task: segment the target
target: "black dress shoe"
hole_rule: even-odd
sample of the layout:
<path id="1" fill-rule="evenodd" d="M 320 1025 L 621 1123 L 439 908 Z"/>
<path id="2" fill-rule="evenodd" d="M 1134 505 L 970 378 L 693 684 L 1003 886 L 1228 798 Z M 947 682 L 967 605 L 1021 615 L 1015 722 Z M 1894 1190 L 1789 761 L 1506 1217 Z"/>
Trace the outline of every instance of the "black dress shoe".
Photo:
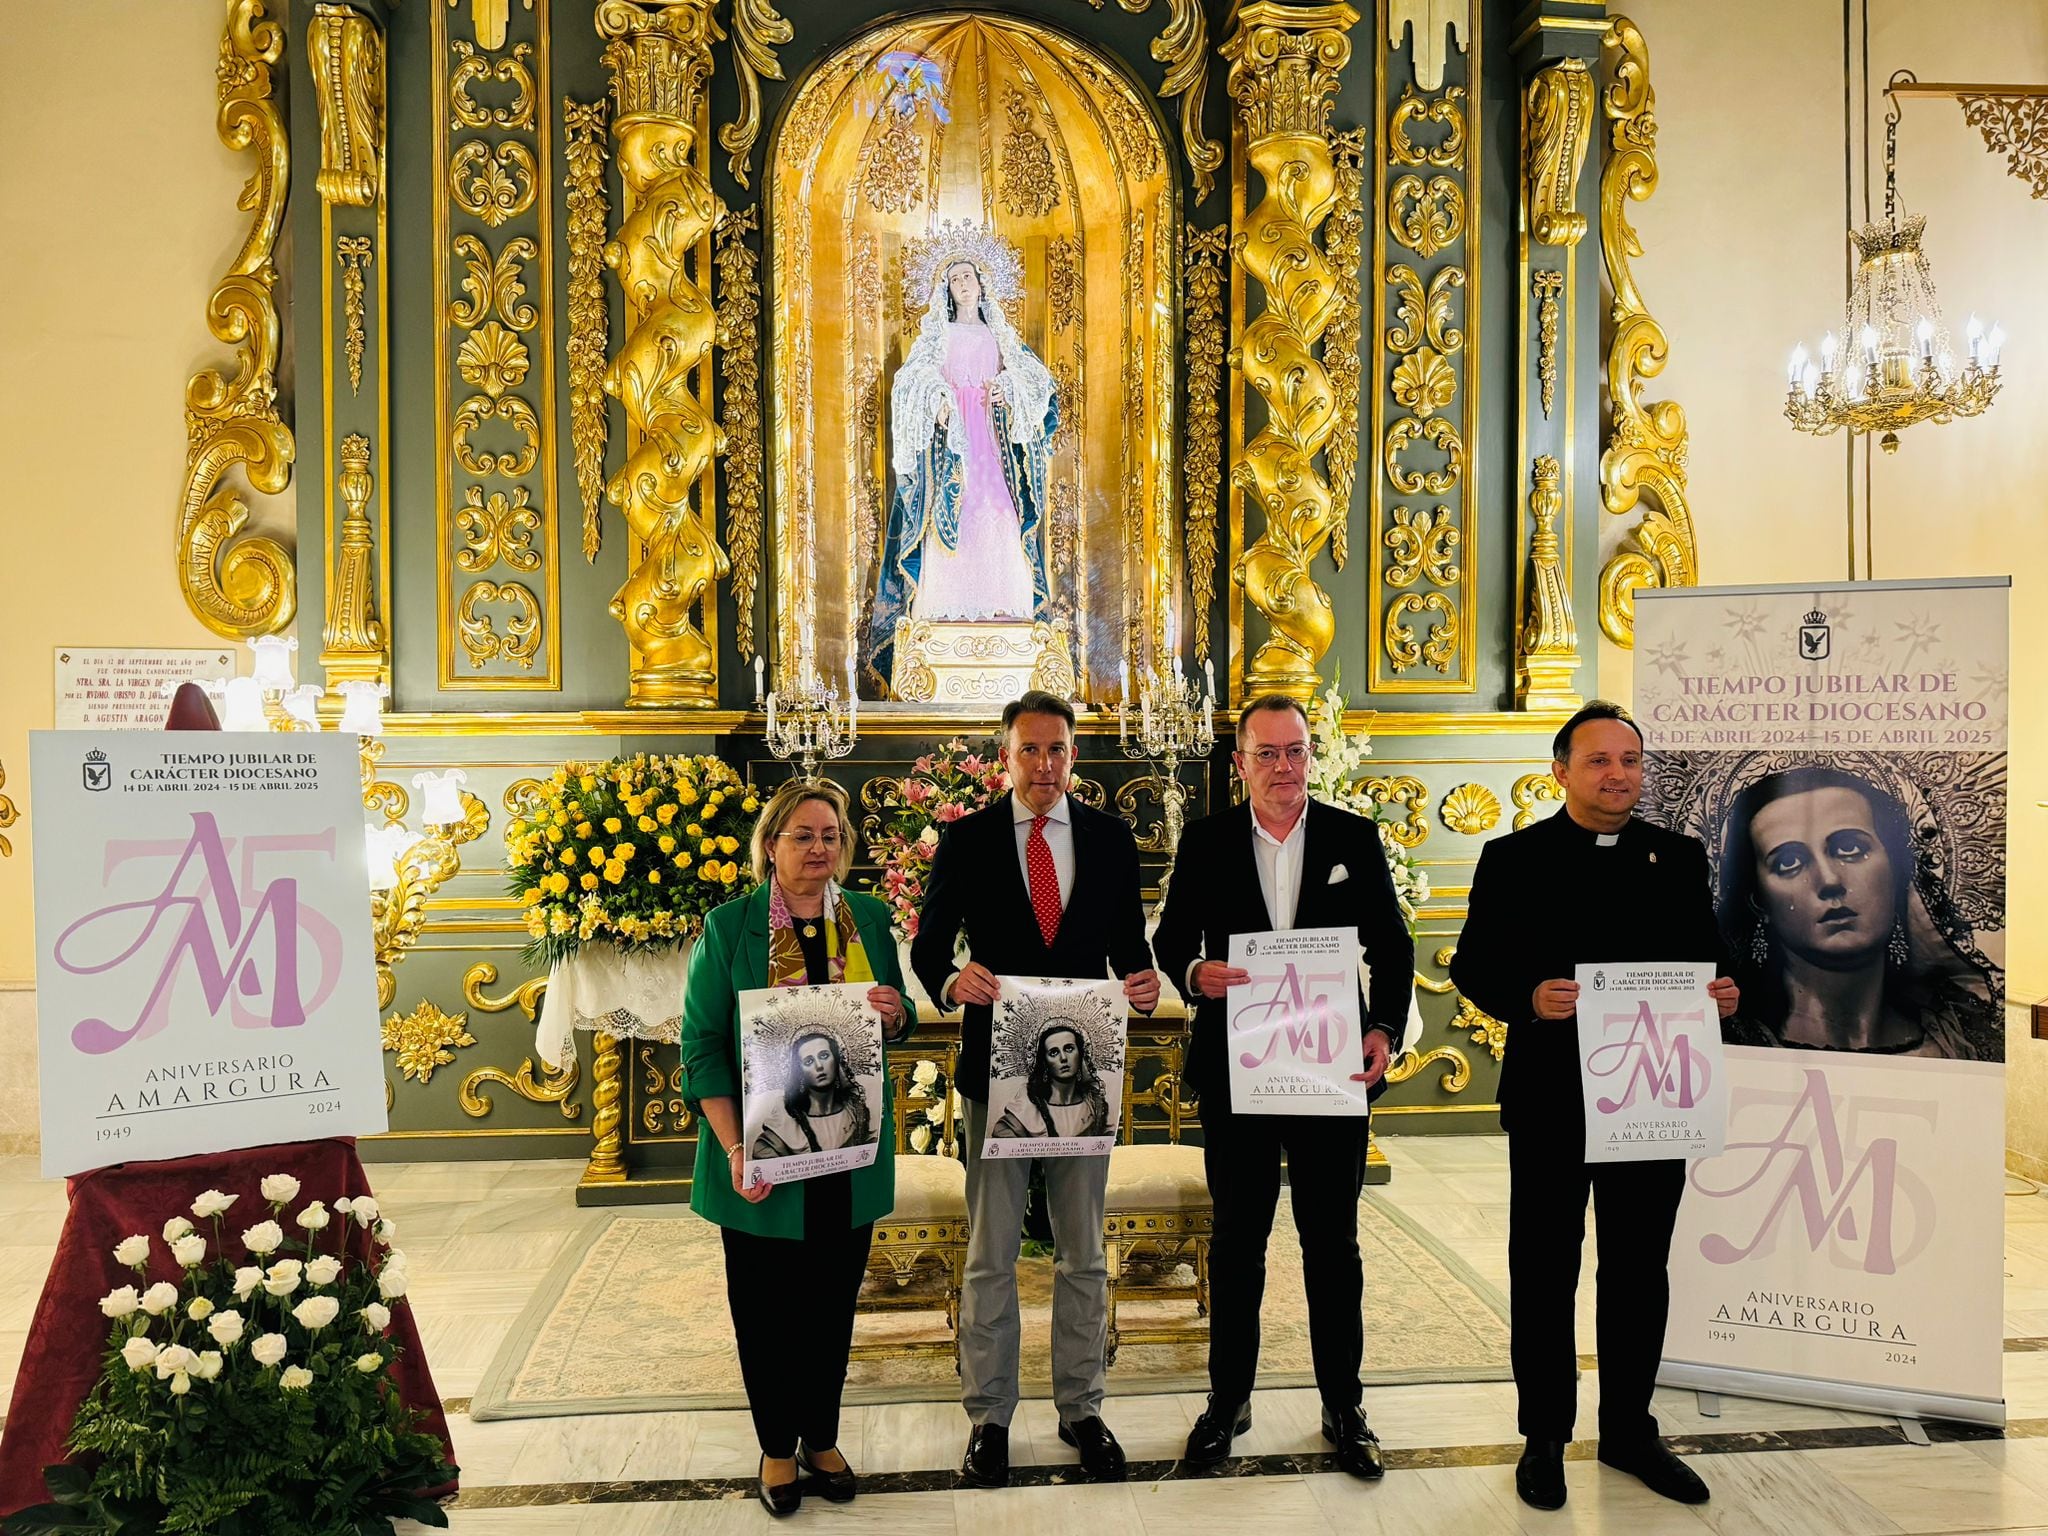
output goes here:
<path id="1" fill-rule="evenodd" d="M 853 1500 L 857 1493 L 857 1478 L 848 1463 L 836 1471 L 827 1471 L 816 1466 L 807 1448 L 800 1444 L 797 1451 L 796 1459 L 800 1472 L 813 1488 L 830 1502 L 845 1503 Z"/>
<path id="2" fill-rule="evenodd" d="M 1326 1406 L 1321 1415 L 1322 1437 L 1335 1444 L 1339 1467 L 1352 1476 L 1367 1480 L 1378 1480 L 1384 1476 L 1385 1470 L 1381 1447 L 1361 1408 L 1350 1407 L 1334 1412 Z"/>
<path id="3" fill-rule="evenodd" d="M 1251 1425 L 1251 1409 L 1248 1400 L 1234 1405 L 1219 1404 L 1212 1393 L 1204 1412 L 1198 1416 L 1184 1449 L 1183 1462 L 1199 1466 L 1212 1465 L 1228 1457 L 1235 1437 L 1247 1431 Z"/>
<path id="4" fill-rule="evenodd" d="M 803 1492 L 801 1477 L 786 1483 L 771 1485 L 765 1480 L 765 1455 L 761 1463 L 757 1492 L 760 1501 L 772 1516 L 782 1518 L 797 1512 L 802 1502 Z"/>
<path id="5" fill-rule="evenodd" d="M 969 1486 L 985 1488 L 1002 1488 L 1008 1484 L 1009 1464 L 1006 1425 L 982 1424 L 973 1427 L 960 1470 L 962 1479 Z"/>
<path id="6" fill-rule="evenodd" d="M 1685 1504 L 1702 1504 L 1710 1500 L 1710 1491 L 1701 1478 L 1656 1438 L 1630 1441 L 1611 1446 L 1603 1438 L 1598 1455 L 1602 1463 L 1636 1477 L 1653 1491 L 1668 1499 Z"/>
<path id="7" fill-rule="evenodd" d="M 1518 1463 L 1515 1476 L 1517 1493 L 1523 1502 L 1537 1509 L 1555 1510 L 1564 1506 L 1567 1496 L 1563 1465 L 1565 1441 L 1530 1438 Z"/>
<path id="8" fill-rule="evenodd" d="M 1120 1482 L 1126 1477 L 1127 1463 L 1125 1453 L 1101 1417 L 1090 1417 L 1070 1423 L 1061 1421 L 1058 1431 L 1059 1440 L 1078 1449 L 1083 1468 L 1095 1482 Z"/>

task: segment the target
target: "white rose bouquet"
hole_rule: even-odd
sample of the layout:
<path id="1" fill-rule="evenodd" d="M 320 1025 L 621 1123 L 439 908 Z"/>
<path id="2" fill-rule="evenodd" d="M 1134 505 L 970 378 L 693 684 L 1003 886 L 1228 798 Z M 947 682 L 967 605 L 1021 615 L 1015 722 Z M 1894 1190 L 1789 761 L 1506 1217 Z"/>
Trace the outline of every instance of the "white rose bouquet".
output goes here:
<path id="1" fill-rule="evenodd" d="M 4 1531 L 235 1531 L 244 1536 L 339 1536 L 391 1531 L 398 1517 L 445 1528 L 447 1516 L 421 1493 L 454 1481 L 442 1440 L 422 1429 L 423 1413 L 404 1403 L 390 1372 L 399 1347 L 388 1333 L 407 1286 L 406 1257 L 390 1245 L 375 1200 L 294 1203 L 299 1181 L 275 1174 L 260 1185 L 269 1213 L 254 1222 L 230 1219 L 237 1197 L 208 1189 L 162 1227 L 162 1244 L 138 1234 L 114 1248 L 115 1261 L 137 1275 L 97 1303 L 109 1329 L 101 1376 L 79 1407 L 67 1445 L 77 1460 L 44 1470 L 54 1502 L 21 1511 L 5 1523 Z M 159 1275 L 174 1267 L 179 1280 L 147 1282 L 154 1260 Z"/>

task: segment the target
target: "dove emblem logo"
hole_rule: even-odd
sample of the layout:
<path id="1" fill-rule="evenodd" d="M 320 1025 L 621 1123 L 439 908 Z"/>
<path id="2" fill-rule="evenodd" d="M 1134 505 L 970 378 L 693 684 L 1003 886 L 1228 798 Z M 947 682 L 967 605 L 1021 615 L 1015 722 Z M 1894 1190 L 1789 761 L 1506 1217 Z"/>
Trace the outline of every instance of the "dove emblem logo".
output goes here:
<path id="1" fill-rule="evenodd" d="M 1829 657 L 1831 646 L 1831 633 L 1825 612 L 1815 608 L 1806 614 L 1799 630 L 1799 653 L 1802 660 L 1819 661 Z"/>

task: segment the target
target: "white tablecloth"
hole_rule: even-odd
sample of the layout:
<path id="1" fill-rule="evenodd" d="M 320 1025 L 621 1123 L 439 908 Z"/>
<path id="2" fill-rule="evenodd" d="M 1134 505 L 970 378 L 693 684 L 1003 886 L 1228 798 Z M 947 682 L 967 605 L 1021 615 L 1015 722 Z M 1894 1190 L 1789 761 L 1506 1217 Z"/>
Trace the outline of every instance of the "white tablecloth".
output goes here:
<path id="1" fill-rule="evenodd" d="M 543 1061 L 556 1070 L 573 1054 L 573 1031 L 600 1031 L 613 1036 L 673 1043 L 679 1041 L 684 987 L 690 947 L 687 943 L 669 949 L 622 952 L 609 945 L 586 945 L 551 969 L 542 1012 L 536 1027 L 536 1049 Z"/>

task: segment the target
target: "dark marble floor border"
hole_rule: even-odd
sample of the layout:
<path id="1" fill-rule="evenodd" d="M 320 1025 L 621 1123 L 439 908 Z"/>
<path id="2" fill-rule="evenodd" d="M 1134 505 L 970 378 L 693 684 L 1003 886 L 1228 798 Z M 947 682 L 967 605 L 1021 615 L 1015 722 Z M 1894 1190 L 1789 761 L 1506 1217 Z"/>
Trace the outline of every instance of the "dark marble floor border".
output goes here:
<path id="1" fill-rule="evenodd" d="M 753 1494 L 753 1477 L 507 1485 L 465 1488 L 451 1507 L 462 1510 L 716 1500 Z M 1738 1432 L 1666 1437 L 1665 1443 L 1680 1456 L 1905 1446 L 1912 1444 L 1894 1423 L 1801 1430 Z M 1332 1453 L 1295 1453 L 1232 1458 L 1212 1468 L 1200 1469 L 1165 1460 L 1132 1462 L 1128 1480 L 1133 1483 L 1313 1475 L 1339 1471 Z M 1384 1456 L 1389 1470 L 1512 1466 L 1523 1449 L 1519 1443 L 1388 1449 Z M 2048 1417 L 2010 1421 L 2003 1432 L 1980 1426 L 1928 1422 L 1924 1426 L 1931 1442 L 1946 1443 L 2007 1439 L 2048 1439 Z M 961 1486 L 957 1472 L 948 1469 L 860 1475 L 861 1490 L 870 1494 L 949 1492 Z M 1012 1470 L 1010 1487 L 1068 1486 L 1086 1480 L 1074 1464 L 1021 1466 Z M 1597 1452 L 1597 1441 L 1581 1440 L 1570 1445 L 1568 1459 L 1591 1460 Z"/>

